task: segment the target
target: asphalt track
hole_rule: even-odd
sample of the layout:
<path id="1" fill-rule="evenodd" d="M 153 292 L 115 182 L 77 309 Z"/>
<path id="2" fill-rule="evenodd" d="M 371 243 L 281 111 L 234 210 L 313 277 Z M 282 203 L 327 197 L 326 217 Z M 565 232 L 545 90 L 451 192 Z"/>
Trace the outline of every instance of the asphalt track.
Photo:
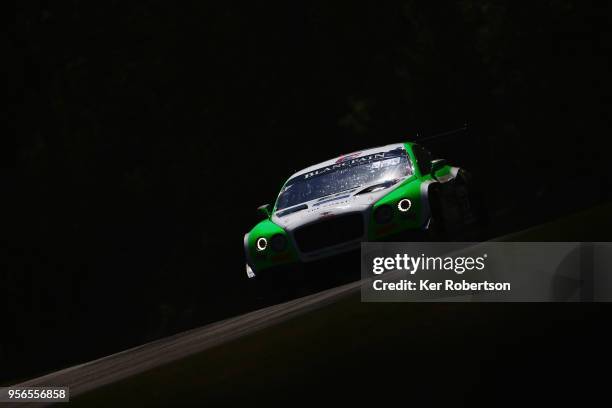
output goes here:
<path id="1" fill-rule="evenodd" d="M 157 367 L 192 355 L 288 320 L 332 303 L 343 297 L 359 291 L 362 284 L 366 284 L 370 280 L 358 280 L 270 306 L 239 316 L 220 321 L 148 343 L 95 360 L 58 371 L 14 385 L 12 387 L 53 386 L 69 386 L 71 398 Z M 51 405 L 42 403 L 22 403 L 0 403 L 0 407 L 10 406 L 21 407 L 39 407 Z M 521 240 L 518 234 L 524 234 L 537 227 L 494 239 L 492 241 Z M 583 214 L 573 218 L 584 221 Z M 599 211 L 609 211 L 607 207 L 601 207 Z"/>
<path id="2" fill-rule="evenodd" d="M 69 387 L 71 398 L 163 365 L 189 356 L 285 321 L 334 302 L 343 297 L 359 291 L 362 284 L 369 282 L 369 280 L 358 280 L 349 283 L 345 283 L 304 296 L 253 311 L 242 315 L 217 322 L 154 341 L 101 358 L 44 375 L 12 386 L 13 387 L 59 386 Z M 52 403 L 26 403 L 22 402 L 8 405 L 0 402 L 0 407 L 10 406 L 19 407 L 42 407 L 52 405 Z"/>
<path id="3" fill-rule="evenodd" d="M 71 398 L 95 389 L 174 361 L 222 344 L 327 305 L 349 294 L 357 292 L 364 281 L 353 282 L 251 312 L 161 339 L 95 360 L 58 371 L 14 385 L 14 387 L 57 386 L 69 386 Z M 5 404 L 0 402 L 0 406 L 29 407 L 39 407 L 51 405 L 47 403 L 28 403 L 21 402 Z"/>

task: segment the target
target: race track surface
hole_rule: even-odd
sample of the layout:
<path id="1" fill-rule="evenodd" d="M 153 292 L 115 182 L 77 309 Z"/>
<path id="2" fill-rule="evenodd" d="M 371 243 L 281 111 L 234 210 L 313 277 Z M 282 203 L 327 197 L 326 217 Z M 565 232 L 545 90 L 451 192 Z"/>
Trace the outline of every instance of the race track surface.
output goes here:
<path id="1" fill-rule="evenodd" d="M 119 381 L 126 378 L 222 344 L 262 329 L 282 322 L 333 302 L 340 298 L 359 290 L 363 281 L 356 281 L 306 296 L 264 308 L 236 317 L 217 322 L 145 344 L 89 362 L 71 367 L 14 385 L 15 387 L 42 386 L 70 386 L 70 398 L 74 397 L 100 387 Z M 13 405 L 2 404 L 2 406 L 29 407 L 40 407 L 49 405 L 41 403 L 26 403 L 20 402 Z"/>
<path id="2" fill-rule="evenodd" d="M 71 398 L 98 388 L 228 342 L 257 331 L 283 322 L 300 315 L 332 303 L 343 297 L 359 291 L 361 285 L 367 282 L 358 280 L 267 307 L 158 340 L 89 362 L 71 367 L 14 385 L 16 387 L 39 386 L 69 386 Z M 494 241 L 541 241 L 564 240 L 570 241 L 589 240 L 605 240 L 609 231 L 609 222 L 602 222 L 610 210 L 610 205 L 604 205 L 593 210 L 587 210 L 564 219 L 524 230 L 510 235 L 500 236 Z M 44 406 L 48 404 L 22 402 L 11 405 L 17 407 Z M 598 231 L 603 231 L 601 236 L 593 234 Z M 559 231 L 569 231 L 564 235 L 560 235 Z M 11 406 L 0 402 L 0 407 Z M 489 232 L 488 237 L 497 236 Z"/>

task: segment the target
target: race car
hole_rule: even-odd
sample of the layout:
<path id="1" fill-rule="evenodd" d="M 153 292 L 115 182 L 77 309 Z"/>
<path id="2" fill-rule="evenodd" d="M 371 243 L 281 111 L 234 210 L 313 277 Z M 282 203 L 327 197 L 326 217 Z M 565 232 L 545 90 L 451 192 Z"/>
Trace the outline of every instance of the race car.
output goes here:
<path id="1" fill-rule="evenodd" d="M 363 241 L 389 241 L 420 240 L 443 236 L 446 232 L 467 224 L 474 219 L 471 202 L 470 177 L 466 170 L 449 165 L 444 159 L 433 159 L 428 150 L 416 143 L 406 142 L 368 149 L 344 155 L 307 168 L 294 174 L 285 182 L 273 206 L 267 204 L 258 208 L 266 217 L 244 236 L 247 277 L 253 278 L 273 268 L 322 259 L 358 248 Z"/>

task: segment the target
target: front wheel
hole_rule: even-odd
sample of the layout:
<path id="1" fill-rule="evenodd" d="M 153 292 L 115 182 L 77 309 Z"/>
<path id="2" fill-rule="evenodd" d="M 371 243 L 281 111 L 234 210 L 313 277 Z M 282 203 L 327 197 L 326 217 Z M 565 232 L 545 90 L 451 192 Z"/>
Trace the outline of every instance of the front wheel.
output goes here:
<path id="1" fill-rule="evenodd" d="M 430 238 L 435 241 L 463 240 L 475 238 L 473 233 L 478 231 L 484 220 L 484 207 L 479 190 L 467 172 L 460 170 L 455 179 L 445 183 L 435 183 L 430 186 L 429 199 L 431 214 L 428 231 Z"/>
<path id="2" fill-rule="evenodd" d="M 431 215 L 427 227 L 427 231 L 429 240 L 434 241 L 444 241 L 448 240 L 450 229 L 449 211 L 445 202 L 446 193 L 443 191 L 446 187 L 439 183 L 435 183 L 430 186 L 428 194 Z"/>

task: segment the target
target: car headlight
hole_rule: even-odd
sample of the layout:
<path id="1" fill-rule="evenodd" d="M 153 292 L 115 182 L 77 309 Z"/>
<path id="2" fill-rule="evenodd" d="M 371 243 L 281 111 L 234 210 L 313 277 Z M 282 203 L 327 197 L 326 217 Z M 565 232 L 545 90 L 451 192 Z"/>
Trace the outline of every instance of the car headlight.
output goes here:
<path id="1" fill-rule="evenodd" d="M 286 248 L 287 244 L 287 240 L 284 235 L 280 234 L 275 234 L 270 240 L 270 246 L 274 251 L 279 252 L 283 251 Z"/>
<path id="2" fill-rule="evenodd" d="M 256 247 L 258 251 L 263 251 L 267 248 L 268 244 L 268 240 L 266 238 L 262 237 L 261 237 L 256 240 Z"/>
<path id="3" fill-rule="evenodd" d="M 399 211 L 404 213 L 410 210 L 412 204 L 410 200 L 406 198 L 402 199 L 398 202 L 397 207 Z"/>
<path id="4" fill-rule="evenodd" d="M 387 223 L 391 221 L 393 217 L 393 212 L 392 208 L 388 205 L 380 205 L 374 212 L 373 216 L 375 221 L 379 224 L 383 224 Z"/>

